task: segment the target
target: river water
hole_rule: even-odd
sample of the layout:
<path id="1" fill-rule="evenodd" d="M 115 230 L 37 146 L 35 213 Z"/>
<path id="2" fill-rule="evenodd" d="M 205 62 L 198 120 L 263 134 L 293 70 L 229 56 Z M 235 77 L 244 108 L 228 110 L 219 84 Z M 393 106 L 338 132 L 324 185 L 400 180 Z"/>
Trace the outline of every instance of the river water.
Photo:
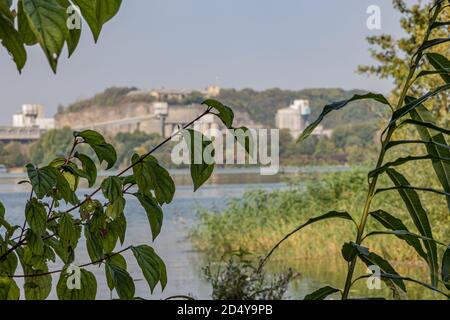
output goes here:
<path id="1" fill-rule="evenodd" d="M 211 294 L 211 286 L 204 280 L 202 270 L 206 261 L 202 254 L 193 249 L 188 238 L 189 231 L 197 222 L 196 212 L 199 207 L 213 209 L 220 209 L 226 206 L 228 200 L 235 197 L 240 197 L 244 192 L 254 189 L 275 190 L 287 187 L 281 175 L 271 176 L 261 176 L 257 170 L 245 169 L 241 170 L 217 170 L 211 180 L 194 194 L 188 172 L 184 170 L 179 170 L 171 172 L 176 182 L 177 189 L 173 202 L 163 207 L 164 215 L 164 222 L 161 234 L 153 244 L 146 214 L 134 197 L 127 197 L 126 212 L 128 226 L 124 247 L 129 245 L 148 244 L 152 246 L 166 263 L 168 274 L 168 284 L 163 293 L 159 287 L 151 295 L 148 286 L 142 276 L 140 270 L 131 253 L 123 253 L 128 263 L 128 270 L 135 281 L 137 296 L 147 299 L 162 299 L 177 295 L 189 295 L 197 299 L 209 299 Z M 300 267 L 304 272 L 300 278 L 292 284 L 288 293 L 288 299 L 301 299 L 308 293 L 325 285 L 323 281 L 337 282 L 342 283 L 343 277 L 342 266 L 330 266 L 328 262 L 324 264 L 317 262 L 303 262 Z M 0 198 L 7 210 L 7 217 L 12 223 L 21 224 L 23 220 L 25 202 L 30 193 L 26 186 L 16 184 L 25 177 L 20 175 L 0 175 Z M 111 293 L 107 287 L 103 267 L 91 267 L 87 269 L 96 275 L 98 286 L 97 299 L 111 299 Z M 75 264 L 80 265 L 89 261 L 85 248 L 85 242 L 81 240 L 77 249 L 77 256 Z M 343 168 L 312 168 L 301 172 L 332 171 L 340 170 Z M 291 176 L 298 170 L 289 169 L 284 172 Z M 53 287 L 55 287 L 59 276 L 53 276 Z M 57 294 L 53 291 L 49 298 L 54 300 Z M 62 266 L 58 264 L 50 266 L 51 270 Z M 85 194 L 88 190 L 80 190 L 80 197 Z M 18 280 L 19 288 L 22 283 Z"/>

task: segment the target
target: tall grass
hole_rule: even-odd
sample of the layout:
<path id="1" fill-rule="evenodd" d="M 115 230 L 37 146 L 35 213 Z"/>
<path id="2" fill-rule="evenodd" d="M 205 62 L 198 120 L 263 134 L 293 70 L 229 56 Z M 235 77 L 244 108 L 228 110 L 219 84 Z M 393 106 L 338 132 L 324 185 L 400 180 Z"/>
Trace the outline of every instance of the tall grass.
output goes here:
<path id="1" fill-rule="evenodd" d="M 360 187 L 366 185 L 367 174 L 362 170 L 352 170 L 354 171 L 308 176 L 290 184 L 286 190 L 270 191 L 254 190 L 245 193 L 242 198 L 230 200 L 227 206 L 222 212 L 199 209 L 200 222 L 191 233 L 191 239 L 195 247 L 214 259 L 225 253 L 241 249 L 259 255 L 265 255 L 279 239 L 295 228 L 299 223 L 319 214 L 332 207 L 339 211 L 347 211 L 358 220 L 359 210 L 365 199 L 366 190 Z M 282 245 L 275 255 L 274 260 L 282 260 L 284 265 L 295 266 L 300 259 L 318 259 L 326 256 L 333 260 L 341 255 L 339 245 L 352 239 L 352 230 L 347 222 L 334 220 L 308 227 L 301 233 L 294 236 Z M 373 250 L 384 253 L 386 258 L 405 264 L 419 264 L 419 256 L 401 241 L 391 236 L 381 236 L 366 242 Z M 373 208 L 384 209 L 402 219 L 406 217 L 407 213 L 397 195 L 392 193 L 386 193 L 375 202 Z M 437 237 L 448 238 L 447 223 L 439 223 L 439 219 L 445 219 L 440 212 L 434 212 L 433 205 L 430 211 L 436 225 L 442 226 Z M 424 195 L 430 203 L 435 203 L 439 207 L 438 199 L 431 195 Z M 378 225 L 373 221 L 368 230 L 375 230 Z"/>

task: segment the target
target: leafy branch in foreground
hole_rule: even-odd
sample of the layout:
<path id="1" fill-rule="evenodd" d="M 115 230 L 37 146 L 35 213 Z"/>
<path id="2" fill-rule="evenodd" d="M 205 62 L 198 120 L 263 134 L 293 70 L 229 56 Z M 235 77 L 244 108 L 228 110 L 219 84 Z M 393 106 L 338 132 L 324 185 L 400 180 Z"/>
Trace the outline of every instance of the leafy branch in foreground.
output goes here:
<path id="1" fill-rule="evenodd" d="M 442 209 L 448 212 L 450 208 L 450 149 L 445 136 L 449 134 L 448 128 L 440 127 L 433 115 L 424 104 L 439 94 L 448 94 L 450 87 L 450 62 L 445 55 L 427 52 L 433 48 L 447 44 L 450 40 L 448 33 L 446 38 L 432 38 L 437 29 L 448 25 L 449 21 L 440 21 L 440 17 L 447 17 L 446 12 L 449 8 L 447 1 L 437 0 L 430 10 L 429 15 L 428 28 L 421 43 L 413 54 L 409 67 L 409 71 L 396 104 L 392 106 L 389 101 L 381 95 L 371 93 L 355 96 L 348 100 L 327 105 L 318 119 L 300 135 L 299 141 L 306 139 L 320 122 L 331 112 L 343 108 L 350 102 L 363 99 L 371 99 L 389 106 L 393 112 L 390 120 L 381 137 L 382 146 L 376 166 L 369 174 L 369 182 L 368 191 L 360 222 L 357 225 L 356 241 L 343 244 L 342 254 L 348 265 L 348 272 L 344 287 L 340 289 L 327 287 L 321 289 L 306 297 L 310 299 L 323 299 L 332 294 L 340 292 L 343 300 L 349 298 L 350 290 L 355 282 L 353 278 L 357 262 L 360 261 L 368 266 L 377 266 L 381 271 L 381 278 L 394 293 L 394 297 L 401 297 L 408 290 L 404 281 L 413 282 L 449 297 L 450 295 L 440 289 L 441 283 L 450 291 L 449 279 L 450 275 L 450 246 L 444 245 L 444 251 L 440 260 L 437 245 L 443 243 L 434 239 L 429 217 L 419 195 L 419 191 L 432 192 L 444 196 L 449 206 Z M 408 243 L 427 264 L 430 272 L 430 284 L 399 275 L 387 260 L 362 245 L 365 238 L 379 234 L 392 235 Z M 417 231 L 417 234 L 410 232 L 406 227 L 404 222 L 388 213 L 380 210 L 373 212 L 371 208 L 374 199 L 379 193 L 393 191 L 398 192 Z M 412 186 L 406 177 L 394 168 L 402 167 L 412 162 L 431 161 L 434 174 L 444 190 L 436 190 L 427 186 Z M 425 145 L 426 155 L 411 155 L 389 162 L 384 161 L 387 155 L 397 145 Z M 278 243 L 262 262 L 260 268 L 264 266 L 267 260 L 282 243 L 309 224 L 332 218 L 339 218 L 353 220 L 348 213 L 331 212 L 311 219 L 294 230 Z M 437 87 L 419 97 L 410 96 L 411 89 L 417 77 L 425 77 L 439 75 L 441 79 Z M 420 139 L 393 140 L 398 129 L 408 124 L 415 126 Z M 366 234 L 368 218 L 374 218 L 389 231 L 377 231 Z M 395 187 L 389 188 L 378 188 L 378 179 L 385 174 L 389 177 Z M 426 71 L 418 69 L 424 64 L 425 60 L 435 69 Z"/>
<path id="2" fill-rule="evenodd" d="M 25 212 L 25 220 L 23 225 L 11 225 L 6 219 L 4 206 L 0 203 L 0 286 L 0 299 L 19 299 L 20 291 L 14 279 L 24 277 L 24 291 L 26 299 L 46 299 L 52 290 L 52 274 L 61 274 L 56 289 L 58 299 L 95 299 L 97 291 L 96 277 L 85 268 L 94 265 L 103 266 L 109 290 L 115 290 L 120 299 L 133 299 L 135 294 L 134 282 L 127 270 L 127 262 L 121 254 L 127 250 L 132 252 L 152 292 L 159 282 L 163 290 L 168 281 L 165 263 L 148 244 L 123 246 L 126 239 L 127 224 L 125 211 L 126 203 L 125 195 L 130 195 L 136 198 L 147 214 L 153 239 L 156 239 L 161 231 L 163 220 L 162 205 L 172 202 L 175 192 L 175 184 L 169 173 L 152 154 L 172 139 L 175 135 L 183 134 L 191 156 L 203 162 L 191 164 L 191 175 L 196 190 L 208 180 L 214 170 L 214 164 L 206 164 L 203 156 L 204 150 L 204 141 L 209 141 L 201 133 L 189 128 L 197 121 L 209 114 L 214 114 L 219 117 L 227 128 L 232 128 L 234 115 L 231 109 L 214 100 L 204 101 L 205 111 L 173 135 L 160 143 L 144 155 L 133 154 L 130 165 L 118 174 L 104 179 L 101 184 L 81 201 L 76 194 L 80 179 L 85 179 L 90 187 L 94 186 L 97 180 L 97 167 L 93 159 L 79 151 L 79 146 L 87 145 L 95 152 L 100 164 L 106 163 L 107 171 L 115 165 L 117 158 L 114 147 L 106 141 L 102 135 L 92 130 L 74 133 L 74 142 L 66 158 L 56 158 L 47 166 L 39 168 L 31 164 L 27 165 L 28 179 L 31 189 Z M 85 239 L 90 262 L 80 265 L 81 290 L 70 290 L 66 285 L 76 254 L 76 248 L 83 234 Z M 63 268 L 49 271 L 48 264 L 58 260 L 63 264 Z M 104 204 L 94 198 L 100 191 L 108 202 Z M 23 270 L 23 274 L 17 274 L 19 261 Z"/>
<path id="3" fill-rule="evenodd" d="M 53 71 L 56 72 L 58 62 L 64 46 L 67 45 L 69 57 L 73 54 L 77 47 L 81 36 L 82 24 L 82 16 L 87 23 L 93 34 L 96 43 L 104 24 L 114 17 L 120 9 L 123 0 L 18 0 L 15 8 L 12 0 L 0 0 L 0 39 L 4 48 L 10 53 L 20 73 L 26 63 L 27 59 L 26 46 L 40 45 Z"/>

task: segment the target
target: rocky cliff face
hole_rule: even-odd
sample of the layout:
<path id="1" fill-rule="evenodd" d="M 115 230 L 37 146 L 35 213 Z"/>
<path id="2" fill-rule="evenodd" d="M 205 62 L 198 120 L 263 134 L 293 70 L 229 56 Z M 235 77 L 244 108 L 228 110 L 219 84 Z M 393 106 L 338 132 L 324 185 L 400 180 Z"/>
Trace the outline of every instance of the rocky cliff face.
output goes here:
<path id="1" fill-rule="evenodd" d="M 55 119 L 57 128 L 69 127 L 75 130 L 94 129 L 106 134 L 114 135 L 120 132 L 133 132 L 137 130 L 149 133 L 162 133 L 162 125 L 161 121 L 155 114 L 153 103 L 128 103 L 117 106 L 93 106 L 78 112 L 65 113 L 56 115 Z M 205 108 L 205 106 L 197 105 L 187 105 L 185 106 L 169 106 L 167 118 L 165 120 L 165 135 L 170 134 L 178 125 L 182 125 L 190 121 L 199 115 Z M 235 112 L 235 122 L 236 126 L 256 127 L 247 113 Z M 219 124 L 220 120 L 212 116 L 212 123 Z"/>

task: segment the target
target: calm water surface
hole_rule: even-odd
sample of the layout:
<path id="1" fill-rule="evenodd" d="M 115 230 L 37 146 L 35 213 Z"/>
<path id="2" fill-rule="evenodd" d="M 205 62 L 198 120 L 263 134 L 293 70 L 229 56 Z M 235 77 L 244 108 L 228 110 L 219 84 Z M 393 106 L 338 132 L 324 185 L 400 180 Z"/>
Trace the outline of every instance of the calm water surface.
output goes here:
<path id="1" fill-rule="evenodd" d="M 162 232 L 153 244 L 146 214 L 134 197 L 127 197 L 126 213 L 128 225 L 125 247 L 132 244 L 150 244 L 165 261 L 168 269 L 168 284 L 163 293 L 158 286 L 153 295 L 150 295 L 148 286 L 143 278 L 132 254 L 128 252 L 124 253 L 128 263 L 128 270 L 136 282 L 136 296 L 148 299 L 161 299 L 176 295 L 190 295 L 199 299 L 210 299 L 211 287 L 202 277 L 202 268 L 205 263 L 204 257 L 193 249 L 188 238 L 189 231 L 197 221 L 196 210 L 200 207 L 212 209 L 220 209 L 226 206 L 228 199 L 239 197 L 246 191 L 255 189 L 273 190 L 287 188 L 280 175 L 274 176 L 260 176 L 256 170 L 249 169 L 245 170 L 219 170 L 212 178 L 210 182 L 198 191 L 194 193 L 190 184 L 190 178 L 186 171 L 180 170 L 172 172 L 178 186 L 174 200 L 171 204 L 164 206 L 164 223 Z M 317 262 L 299 261 L 299 270 L 303 270 L 301 277 L 292 284 L 287 297 L 295 300 L 302 298 L 308 293 L 324 285 L 323 281 L 338 285 L 342 283 L 344 266 L 331 262 L 321 263 Z M 20 186 L 16 183 L 23 179 L 23 175 L 1 175 L 0 180 L 0 199 L 7 209 L 7 216 L 11 222 L 18 224 L 22 223 L 25 202 L 30 193 L 25 186 Z M 98 284 L 97 299 L 110 299 L 110 292 L 106 285 L 103 267 L 92 267 L 88 269 L 96 275 Z M 83 264 L 90 261 L 85 249 L 85 242 L 80 240 L 75 264 Z M 322 168 L 308 171 L 323 171 L 336 170 L 336 168 Z M 297 170 L 288 169 L 286 173 L 290 176 L 294 175 Z M 274 268 L 281 270 L 285 269 L 282 263 Z M 50 267 L 51 270 L 62 266 L 57 264 Z M 56 275 L 53 279 L 54 288 L 58 279 Z M 421 297 L 420 291 L 416 290 L 415 297 Z M 79 198 L 88 191 L 81 190 Z M 56 296 L 53 291 L 50 298 L 55 300 Z"/>

